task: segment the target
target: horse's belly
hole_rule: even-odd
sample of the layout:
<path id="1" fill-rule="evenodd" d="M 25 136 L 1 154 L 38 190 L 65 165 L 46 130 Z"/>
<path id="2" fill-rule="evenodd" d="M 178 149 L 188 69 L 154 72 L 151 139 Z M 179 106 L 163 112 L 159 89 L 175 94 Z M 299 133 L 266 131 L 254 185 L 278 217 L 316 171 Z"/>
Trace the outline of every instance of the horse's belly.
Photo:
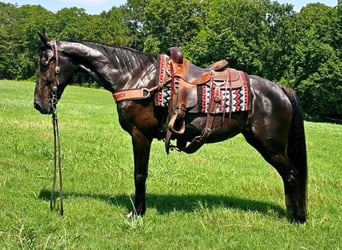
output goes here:
<path id="1" fill-rule="evenodd" d="M 217 115 L 214 120 L 212 124 L 208 129 L 210 129 L 210 134 L 205 143 L 210 143 L 219 142 L 233 137 L 241 132 L 241 124 L 235 119 L 231 118 L 230 122 L 228 116 L 224 117 L 224 119 L 222 115 Z M 187 141 L 192 141 L 195 136 L 200 136 L 207 125 L 207 116 L 200 116 L 200 117 L 193 118 L 189 121 L 187 121 L 186 126 L 185 134 Z"/>

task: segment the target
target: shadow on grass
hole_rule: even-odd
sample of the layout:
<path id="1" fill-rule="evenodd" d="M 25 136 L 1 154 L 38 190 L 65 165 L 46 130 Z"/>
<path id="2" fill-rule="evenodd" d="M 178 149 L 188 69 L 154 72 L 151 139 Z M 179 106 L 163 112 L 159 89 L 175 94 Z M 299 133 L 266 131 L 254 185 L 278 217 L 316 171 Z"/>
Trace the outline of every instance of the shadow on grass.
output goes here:
<path id="1" fill-rule="evenodd" d="M 154 208 L 161 214 L 170 213 L 176 211 L 192 212 L 199 208 L 213 209 L 221 207 L 241 210 L 246 211 L 253 211 L 265 214 L 272 214 L 278 216 L 279 218 L 287 216 L 283 208 L 278 205 L 272 203 L 247 199 L 244 199 L 231 196 L 205 194 L 201 195 L 197 194 L 178 195 L 168 194 L 146 194 L 147 206 L 147 213 L 149 208 Z M 133 198 L 127 195 L 116 195 L 98 194 L 67 192 L 63 194 L 66 199 L 74 197 L 95 199 L 107 202 L 112 205 L 124 207 L 129 211 L 132 209 L 132 200 Z M 44 189 L 40 192 L 39 198 L 43 200 L 49 200 L 50 198 L 51 191 Z M 58 198 L 58 191 L 54 196 Z"/>

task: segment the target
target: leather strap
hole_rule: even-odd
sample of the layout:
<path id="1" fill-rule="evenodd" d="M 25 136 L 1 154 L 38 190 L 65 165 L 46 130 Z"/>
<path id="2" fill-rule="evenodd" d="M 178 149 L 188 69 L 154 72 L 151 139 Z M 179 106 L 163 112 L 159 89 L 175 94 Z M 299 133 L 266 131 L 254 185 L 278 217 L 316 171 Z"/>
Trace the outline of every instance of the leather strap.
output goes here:
<path id="1" fill-rule="evenodd" d="M 181 150 L 182 151 L 186 153 L 191 154 L 195 152 L 205 143 L 207 139 L 210 135 L 212 131 L 212 126 L 215 119 L 216 111 L 221 100 L 220 99 L 219 94 L 217 88 L 215 89 L 213 84 L 213 80 L 212 78 L 210 88 L 212 93 L 210 99 L 209 109 L 207 115 L 206 123 L 205 127 L 202 131 L 201 135 L 195 137 L 189 145 Z"/>
<path id="2" fill-rule="evenodd" d="M 149 98 L 151 95 L 151 89 L 143 88 L 139 89 L 134 89 L 124 90 L 116 92 L 113 93 L 114 100 L 117 102 L 123 101 L 134 100 L 139 100 Z"/>

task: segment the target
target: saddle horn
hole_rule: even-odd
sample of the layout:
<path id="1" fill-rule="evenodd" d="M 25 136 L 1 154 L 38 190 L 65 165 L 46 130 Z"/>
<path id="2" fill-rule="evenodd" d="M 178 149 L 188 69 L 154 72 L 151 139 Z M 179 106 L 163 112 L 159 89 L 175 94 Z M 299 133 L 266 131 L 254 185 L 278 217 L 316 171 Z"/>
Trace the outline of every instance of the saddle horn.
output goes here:
<path id="1" fill-rule="evenodd" d="M 173 47 L 169 48 L 168 50 L 168 54 L 172 60 L 178 64 L 183 64 L 183 54 L 180 48 L 179 47 L 179 40 L 176 38 L 173 39 Z"/>

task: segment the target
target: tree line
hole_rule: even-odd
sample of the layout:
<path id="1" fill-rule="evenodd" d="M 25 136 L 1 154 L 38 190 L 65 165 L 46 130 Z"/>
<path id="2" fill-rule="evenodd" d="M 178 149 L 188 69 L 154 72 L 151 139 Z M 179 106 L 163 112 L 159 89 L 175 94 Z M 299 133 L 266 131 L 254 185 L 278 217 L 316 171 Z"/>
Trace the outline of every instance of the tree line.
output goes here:
<path id="1" fill-rule="evenodd" d="M 327 118 L 342 119 L 342 55 L 341 51 L 342 41 L 342 4 L 339 0 L 337 6 L 331 7 L 319 3 L 306 5 L 300 12 L 295 12 L 291 4 L 281 4 L 276 1 L 261 0 L 129 0 L 125 5 L 113 8 L 98 15 L 90 15 L 82 8 L 65 8 L 53 13 L 38 5 L 24 5 L 20 7 L 0 2 L 0 79 L 25 79 L 34 78 L 36 74 L 40 42 L 37 33 L 45 28 L 52 38 L 63 40 L 85 40 L 132 48 L 152 54 L 165 53 L 172 45 L 173 39 L 177 38 L 186 57 L 199 66 L 205 66 L 217 60 L 224 58 L 228 59 L 230 67 L 237 68 L 282 84 L 294 88 L 301 99 L 307 120 L 323 120 Z M 77 81 L 89 81 L 89 79 L 80 77 Z"/>

